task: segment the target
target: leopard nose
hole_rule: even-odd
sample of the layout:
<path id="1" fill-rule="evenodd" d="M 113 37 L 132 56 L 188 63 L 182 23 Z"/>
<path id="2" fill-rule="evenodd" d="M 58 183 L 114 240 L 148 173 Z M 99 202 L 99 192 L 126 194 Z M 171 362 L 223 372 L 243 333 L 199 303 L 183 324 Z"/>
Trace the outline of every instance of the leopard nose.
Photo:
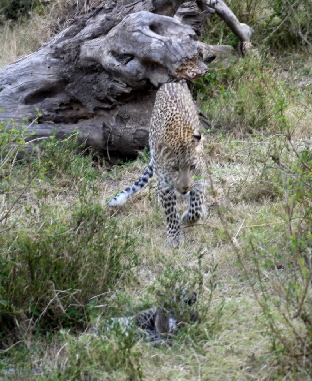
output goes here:
<path id="1" fill-rule="evenodd" d="M 184 194 L 188 193 L 189 189 L 189 187 L 187 186 L 182 186 L 181 188 L 180 186 L 180 191 L 183 195 Z"/>

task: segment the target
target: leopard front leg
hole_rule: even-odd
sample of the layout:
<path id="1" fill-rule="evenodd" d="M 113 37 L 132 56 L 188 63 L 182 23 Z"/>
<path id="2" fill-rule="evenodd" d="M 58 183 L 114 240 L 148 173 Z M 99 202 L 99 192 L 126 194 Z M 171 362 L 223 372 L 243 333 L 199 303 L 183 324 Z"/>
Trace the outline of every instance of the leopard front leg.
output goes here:
<path id="1" fill-rule="evenodd" d="M 166 217 L 167 223 L 167 238 L 165 242 L 165 246 L 175 248 L 179 246 L 183 241 L 183 233 L 180 226 L 179 215 L 177 209 L 176 196 L 173 188 L 166 188 L 164 189 L 160 188 L 159 191 L 162 205 L 164 209 Z"/>
<path id="2" fill-rule="evenodd" d="M 207 215 L 206 208 L 204 204 L 205 182 L 204 180 L 196 180 L 195 183 L 188 196 L 189 209 L 183 213 L 182 220 L 182 224 L 193 224 L 197 222 L 201 218 L 205 218 Z"/>

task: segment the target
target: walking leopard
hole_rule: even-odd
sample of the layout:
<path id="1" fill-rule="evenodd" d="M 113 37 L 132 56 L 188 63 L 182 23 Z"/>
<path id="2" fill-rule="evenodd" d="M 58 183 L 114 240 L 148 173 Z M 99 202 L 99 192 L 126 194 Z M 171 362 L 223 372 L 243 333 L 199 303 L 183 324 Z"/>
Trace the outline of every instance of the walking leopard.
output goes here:
<path id="1" fill-rule="evenodd" d="M 191 95 L 185 83 L 166 83 L 160 87 L 156 94 L 156 98 L 151 118 L 149 135 L 150 161 L 148 166 L 139 179 L 108 202 L 107 206 L 118 206 L 124 204 L 131 196 L 145 187 L 154 174 L 157 176 L 158 190 L 161 202 L 165 212 L 167 223 L 167 238 L 164 245 L 171 247 L 177 247 L 184 241 L 177 207 L 176 192 L 187 196 L 189 208 L 182 216 L 182 224 L 192 224 L 206 216 L 206 210 L 204 204 L 205 182 L 204 178 L 205 164 L 203 150 L 203 140 L 201 134 L 201 124 Z"/>

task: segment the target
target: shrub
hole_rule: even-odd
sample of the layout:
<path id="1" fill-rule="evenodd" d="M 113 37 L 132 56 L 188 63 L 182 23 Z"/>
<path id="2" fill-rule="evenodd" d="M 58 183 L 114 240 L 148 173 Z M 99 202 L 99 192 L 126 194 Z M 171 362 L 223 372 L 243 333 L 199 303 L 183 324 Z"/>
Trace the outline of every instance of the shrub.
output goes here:
<path id="1" fill-rule="evenodd" d="M 267 224 L 253 224 L 249 229 L 245 228 L 239 240 L 233 240 L 225 221 L 224 212 L 219 212 L 229 238 L 237 255 L 238 261 L 249 281 L 255 297 L 261 307 L 272 349 L 272 355 L 271 360 L 278 375 L 284 375 L 286 363 L 294 372 L 308 373 L 312 368 L 312 348 L 311 344 L 312 330 L 312 299 L 311 295 L 312 265 L 311 257 L 312 249 L 312 185 L 311 181 L 312 165 L 311 145 L 307 142 L 295 141 L 287 128 L 287 119 L 282 117 L 282 111 L 280 117 L 285 129 L 285 134 L 281 136 L 275 136 L 265 161 L 265 166 L 270 168 L 276 179 L 275 186 L 283 197 L 278 213 L 278 221 L 267 221 Z M 262 154 L 254 150 L 254 156 Z M 267 158 L 271 151 L 271 159 Z"/>
<path id="2" fill-rule="evenodd" d="M 22 17 L 29 16 L 29 13 L 33 7 L 37 5 L 40 2 L 36 0 L 13 0 L 9 1 L 5 0 L 0 11 L 4 13 L 5 17 L 8 19 L 16 20 Z"/>
<path id="3" fill-rule="evenodd" d="M 123 330 L 116 330 L 109 332 L 105 335 L 95 336 L 88 334 L 81 335 L 80 337 L 76 338 L 66 333 L 63 334 L 67 344 L 66 357 L 66 361 L 57 372 L 58 379 L 63 379 L 98 380 L 102 380 L 107 377 L 111 380 L 143 380 L 143 375 L 141 365 L 141 361 L 142 355 L 141 351 L 137 346 L 137 341 L 134 331 L 128 330 L 126 336 Z"/>
<path id="4" fill-rule="evenodd" d="M 123 230 L 117 227 L 117 222 L 105 216 L 100 205 L 91 203 L 75 207 L 70 220 L 65 222 L 52 218 L 52 213 L 47 213 L 47 217 L 38 229 L 19 231 L 9 240 L 3 238 L 0 288 L 1 294 L 0 301 L 1 313 L 5 313 L 20 316 L 19 321 L 27 317 L 30 321 L 32 328 L 42 331 L 47 331 L 64 326 L 77 326 L 86 324 L 85 313 L 91 298 L 114 288 L 121 282 L 127 281 L 132 273 L 132 269 L 136 262 L 136 257 L 134 249 L 134 241 L 127 230 Z"/>
<path id="5" fill-rule="evenodd" d="M 99 174 L 92 165 L 92 158 L 84 154 L 75 134 L 61 141 L 50 139 L 44 142 L 40 149 L 36 149 L 31 153 L 24 152 L 32 137 L 25 128 L 15 129 L 13 122 L 1 123 L 0 157 L 1 189 L 0 220 L 2 224 L 0 232 L 0 276 L 0 318 L 2 322 L 0 336 L 5 341 L 13 330 L 11 325 L 22 324 L 27 320 L 26 331 L 34 329 L 38 332 L 49 332 L 64 326 L 79 328 L 87 323 L 87 312 L 92 297 L 100 295 L 130 279 L 136 262 L 135 241 L 128 230 L 117 226 L 117 221 L 106 216 L 103 212 L 103 207 L 95 201 L 96 188 L 92 184 Z M 49 204 L 49 195 L 53 185 L 54 194 L 59 186 L 62 192 L 75 186 L 78 197 L 71 207 L 70 212 L 65 214 L 53 205 Z M 32 203 L 39 205 L 36 213 L 32 213 Z"/>
<path id="6" fill-rule="evenodd" d="M 310 42 L 312 37 L 312 23 L 311 19 L 312 15 L 312 3 L 308 0 L 304 0 L 299 2 L 294 0 L 270 0 L 268 4 L 272 7 L 272 12 L 270 16 L 266 21 L 264 25 L 266 31 L 265 42 L 272 47 L 282 49 L 285 47 L 303 45 L 307 45 L 311 46 Z"/>
<path id="7" fill-rule="evenodd" d="M 11 174 L 15 164 L 20 156 L 24 153 L 26 148 L 28 144 L 27 142 L 31 137 L 32 133 L 28 132 L 27 127 L 23 126 L 17 128 L 13 120 L 10 121 L 0 122 L 0 180 L 5 181 L 9 178 Z"/>
<path id="8" fill-rule="evenodd" d="M 56 180 L 62 180 L 65 178 L 70 181 L 78 181 L 82 178 L 87 181 L 96 179 L 98 173 L 94 167 L 92 161 L 92 155 L 87 155 L 84 143 L 81 144 L 78 142 L 79 132 L 74 132 L 66 138 L 61 140 L 56 139 L 53 136 L 48 139 L 43 141 L 40 146 L 40 151 L 34 156 L 32 161 L 34 169 L 40 168 L 40 172 L 44 172 L 45 178 L 55 181 Z"/>
<path id="9" fill-rule="evenodd" d="M 286 109 L 294 102 L 296 94 L 298 94 L 297 90 L 287 85 L 281 80 L 276 79 L 272 82 L 272 70 L 274 64 L 269 57 L 251 56 L 230 64 L 228 67 L 213 67 L 204 78 L 197 80 L 195 87 L 197 94 L 197 98 L 212 124 L 215 131 L 230 132 L 236 137 L 251 136 L 265 136 L 271 133 L 284 133 L 281 113 L 285 114 Z"/>
<path id="10" fill-rule="evenodd" d="M 245 0 L 239 2 L 229 0 L 227 4 L 238 18 L 240 22 L 246 23 L 253 28 L 252 42 L 257 47 L 283 52 L 285 48 L 289 49 L 296 48 L 301 45 L 311 46 L 311 27 L 312 5 L 310 0 L 304 0 L 300 1 L 294 0 L 271 0 L 267 1 Z M 210 19 L 206 29 L 205 38 L 209 43 L 228 44 L 235 46 L 238 45 L 238 39 L 224 23 L 220 22 L 220 18 L 216 15 L 210 15 Z"/>

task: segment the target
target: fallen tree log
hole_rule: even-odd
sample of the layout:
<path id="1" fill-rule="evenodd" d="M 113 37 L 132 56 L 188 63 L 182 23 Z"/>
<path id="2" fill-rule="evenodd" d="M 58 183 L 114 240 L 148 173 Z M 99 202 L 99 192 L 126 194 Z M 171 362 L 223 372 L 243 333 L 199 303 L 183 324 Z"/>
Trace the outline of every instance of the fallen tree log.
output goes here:
<path id="1" fill-rule="evenodd" d="M 107 153 L 117 150 L 125 155 L 134 155 L 141 149 L 147 145 L 149 120 L 157 87 L 166 81 L 183 79 L 192 80 L 206 74 L 207 65 L 215 56 L 214 48 L 197 40 L 196 32 L 188 25 L 172 17 L 183 2 L 182 0 L 126 0 L 124 1 L 105 1 L 98 7 L 79 17 L 70 25 L 37 51 L 7 66 L 0 70 L 0 97 L 1 119 L 6 120 L 14 119 L 17 123 L 26 118 L 31 121 L 37 118 L 37 124 L 32 124 L 31 129 L 38 138 L 46 137 L 52 134 L 61 137 L 75 130 L 81 131 L 80 139 L 86 141 L 87 144 Z M 209 12 L 215 7 L 219 13 L 221 7 L 227 16 L 231 12 L 223 3 L 210 0 L 209 5 L 200 3 L 200 8 L 208 7 Z M 242 35 L 245 28 L 234 23 L 236 28 Z M 198 16 L 203 20 L 203 15 Z"/>

